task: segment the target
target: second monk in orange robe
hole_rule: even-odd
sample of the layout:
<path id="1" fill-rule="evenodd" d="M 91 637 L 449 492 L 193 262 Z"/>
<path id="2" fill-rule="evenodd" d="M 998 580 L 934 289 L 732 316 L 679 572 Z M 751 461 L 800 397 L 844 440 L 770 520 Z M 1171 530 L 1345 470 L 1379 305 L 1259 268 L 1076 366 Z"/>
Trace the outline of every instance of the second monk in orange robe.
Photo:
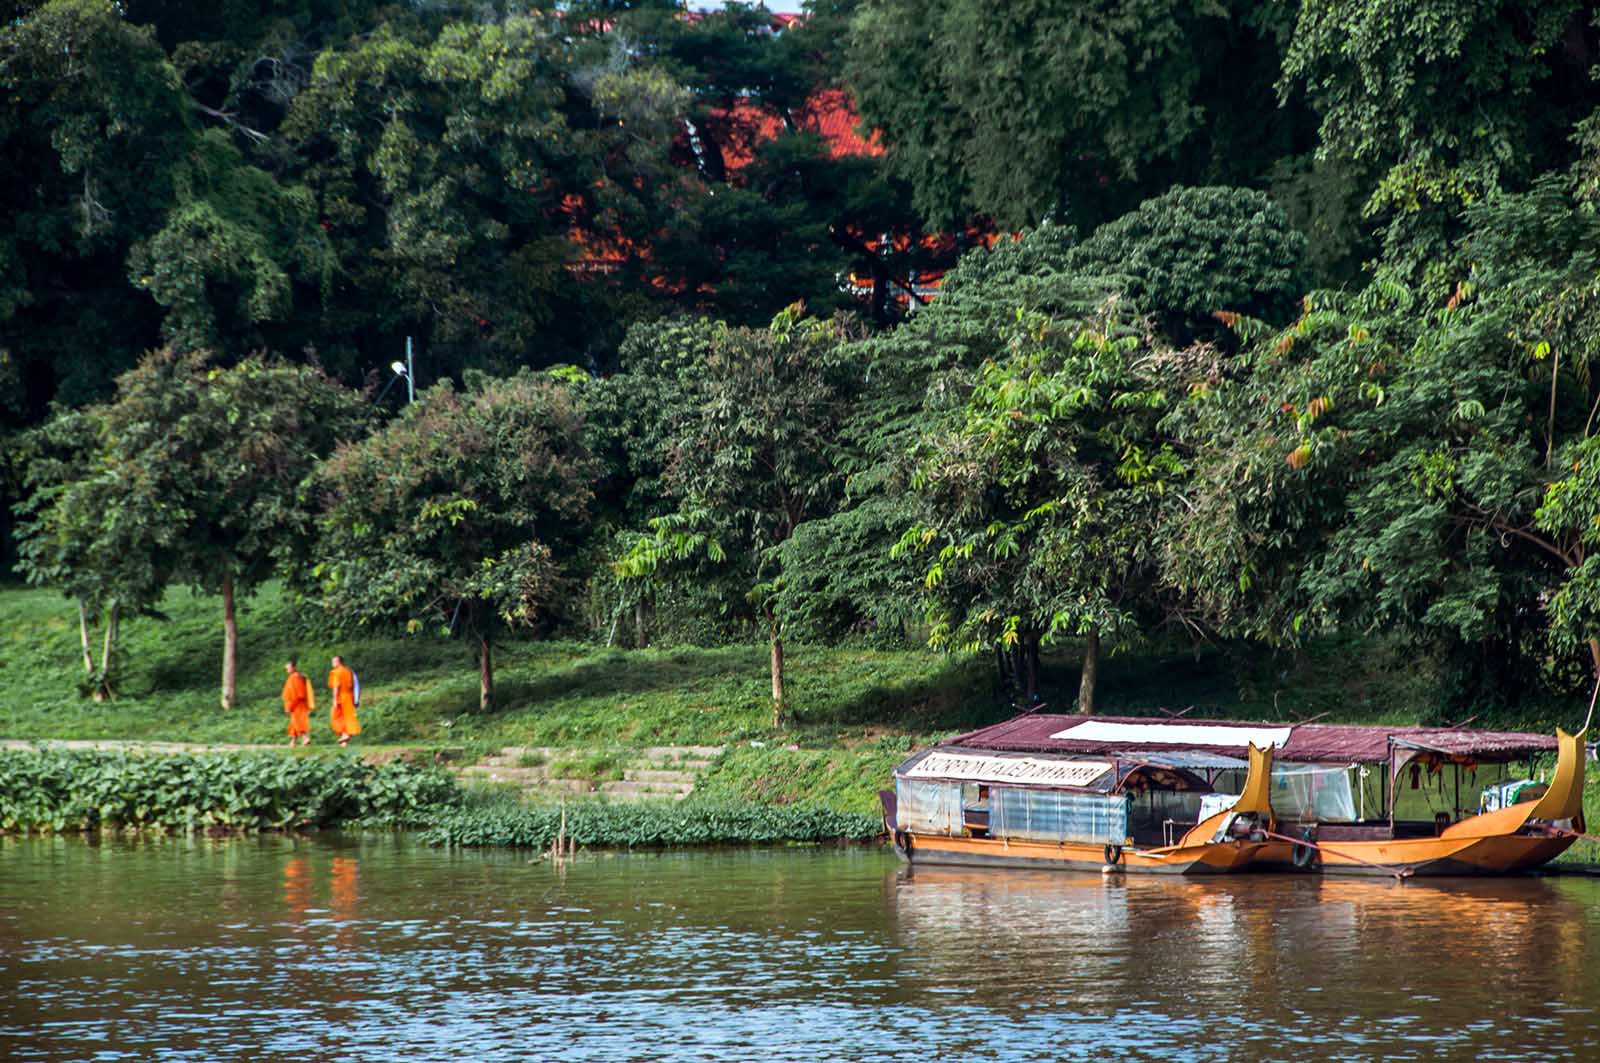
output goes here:
<path id="1" fill-rule="evenodd" d="M 314 695 L 312 686 L 307 678 L 297 670 L 295 661 L 291 660 L 286 663 L 287 676 L 282 691 L 283 710 L 289 715 L 288 732 L 290 746 L 297 744 L 310 745 L 309 716 L 314 707 Z"/>
<path id="2" fill-rule="evenodd" d="M 354 675 L 344 664 L 341 657 L 334 655 L 328 681 L 328 686 L 333 695 L 333 704 L 331 712 L 331 724 L 341 746 L 348 744 L 349 738 L 360 733 L 354 700 Z"/>

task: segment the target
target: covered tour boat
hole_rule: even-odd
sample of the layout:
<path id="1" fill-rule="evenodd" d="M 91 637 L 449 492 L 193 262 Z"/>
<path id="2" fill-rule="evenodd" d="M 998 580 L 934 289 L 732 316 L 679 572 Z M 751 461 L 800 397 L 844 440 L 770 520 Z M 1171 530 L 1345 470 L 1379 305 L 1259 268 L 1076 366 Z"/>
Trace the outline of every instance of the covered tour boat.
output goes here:
<path id="1" fill-rule="evenodd" d="M 898 852 L 912 863 L 1103 869 L 1172 874 L 1219 873 L 1243 868 L 1268 841 L 1271 750 L 1248 746 L 1244 759 L 1203 751 L 1134 752 L 1094 757 L 1002 751 L 959 741 L 914 755 L 895 771 L 895 790 L 882 792 L 886 820 Z"/>
<path id="2" fill-rule="evenodd" d="M 1502 874 L 1539 866 L 1565 851 L 1585 829 L 1582 810 L 1585 752 L 1580 737 L 1453 729 L 1083 716 L 1031 713 L 962 736 L 910 758 L 895 771 L 895 791 L 884 791 L 885 819 L 899 853 L 912 863 L 1084 868 L 1183 873 L 1279 869 L 1364 874 Z M 1554 751 L 1558 761 L 1547 783 L 1537 771 L 1539 760 Z"/>

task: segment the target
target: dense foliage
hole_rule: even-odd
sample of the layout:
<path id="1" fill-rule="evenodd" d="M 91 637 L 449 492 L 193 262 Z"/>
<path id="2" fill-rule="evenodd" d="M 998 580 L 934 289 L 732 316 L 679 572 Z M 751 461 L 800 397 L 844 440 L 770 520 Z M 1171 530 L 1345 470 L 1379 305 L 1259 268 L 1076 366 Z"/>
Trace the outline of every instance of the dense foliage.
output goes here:
<path id="1" fill-rule="evenodd" d="M 376 767 L 353 757 L 293 757 L 264 754 L 140 754 L 40 749 L 0 750 L 0 831 L 51 832 L 115 829 L 167 832 L 280 830 L 341 825 L 420 826 L 460 800 L 460 791 L 453 778 L 440 769 L 416 767 L 399 760 Z"/>
<path id="2" fill-rule="evenodd" d="M 272 575 L 279 556 L 302 549 L 313 528 L 298 493 L 321 459 L 365 428 L 368 410 L 360 398 L 314 368 L 251 355 L 228 367 L 207 351 L 183 353 L 156 351 L 118 379 L 114 399 L 63 415 L 42 431 L 44 453 L 33 456 L 24 475 L 33 495 L 21 509 L 21 569 L 31 581 L 59 586 L 86 611 L 106 614 L 107 633 L 96 685 L 112 693 L 117 615 L 151 609 L 167 584 L 177 582 L 222 595 L 221 707 L 236 705 L 238 634 L 235 618 L 236 595 L 247 595 Z"/>
<path id="3" fill-rule="evenodd" d="M 1243 649 L 1383 631 L 1460 668 L 1451 702 L 1573 690 L 1600 653 L 1598 300 L 1600 296 L 1600 41 L 1596 5 L 1573 0 L 1475 5 L 1459 0 L 1279 4 L 1130 0 L 912 5 L 906 0 L 815 0 L 798 20 L 741 4 L 691 15 L 670 1 L 395 5 L 313 2 L 262 8 L 54 0 L 16 5 L 0 30 L 0 205 L 0 418 L 21 572 L 76 599 L 87 692 L 114 697 L 117 617 L 151 611 L 170 583 L 244 594 L 273 574 L 305 594 L 307 627 L 383 626 L 470 639 L 490 710 L 494 632 L 508 625 L 644 646 L 653 637 L 766 641 L 774 722 L 788 718 L 785 642 L 865 640 L 991 653 L 1017 701 L 1044 697 L 1039 648 L 1055 640 L 1081 656 L 1078 706 L 1092 709 L 1098 653 L 1171 633 Z M 374 381 L 411 336 L 428 386 L 403 413 Z"/>
<path id="4" fill-rule="evenodd" d="M 855 812 L 843 812 L 818 805 L 778 806 L 690 799 L 685 801 L 618 804 L 595 802 L 532 806 L 492 801 L 462 807 L 444 814 L 423 835 L 431 844 L 458 846 L 499 846 L 548 850 L 561 834 L 581 847 L 644 848 L 865 840 L 882 833 L 882 818 Z"/>

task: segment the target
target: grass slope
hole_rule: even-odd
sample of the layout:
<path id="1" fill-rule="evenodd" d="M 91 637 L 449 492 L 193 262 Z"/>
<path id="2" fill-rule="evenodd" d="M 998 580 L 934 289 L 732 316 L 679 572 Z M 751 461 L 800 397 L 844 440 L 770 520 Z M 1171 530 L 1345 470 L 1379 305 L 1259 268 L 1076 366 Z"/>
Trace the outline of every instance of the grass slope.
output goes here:
<path id="1" fill-rule="evenodd" d="M 665 744 L 730 745 L 699 784 L 705 798 L 781 804 L 815 802 L 869 814 L 892 766 L 914 747 L 1009 715 L 995 695 L 987 661 L 943 657 L 919 648 L 791 647 L 789 685 L 795 721 L 781 732 L 770 727 L 765 646 L 689 647 L 623 651 L 577 642 L 510 641 L 497 652 L 497 710 L 478 714 L 475 664 L 463 645 L 433 638 L 378 635 L 335 641 L 319 634 L 274 585 L 241 605 L 240 707 L 227 713 L 217 707 L 221 648 L 219 601 L 177 590 L 162 605 L 166 620 L 138 618 L 125 622 L 120 697 L 100 705 L 78 694 L 81 665 L 75 609 L 53 591 L 0 588 L 0 738 L 92 738 L 256 744 L 283 742 L 285 719 L 278 699 L 284 658 L 293 654 L 320 685 L 332 652 L 343 653 L 364 681 L 360 745 L 450 745 L 477 752 L 516 744 L 606 750 Z M 1401 723 L 1429 719 L 1438 684 L 1429 666 L 1380 641 L 1326 641 L 1294 655 L 1183 653 L 1112 656 L 1102 665 L 1101 712 L 1148 713 L 1158 706 L 1197 706 L 1192 715 L 1294 720 L 1324 713 L 1329 721 Z M 1479 720 L 1544 730 L 1557 721 L 1575 727 L 1582 706 L 1552 706 L 1512 719 Z M 1045 663 L 1063 705 L 1070 706 L 1076 683 L 1076 662 L 1065 656 Z M 324 694 L 314 721 L 314 739 L 325 748 L 330 740 Z"/>
<path id="2" fill-rule="evenodd" d="M 771 729 L 764 645 L 624 651 L 572 642 L 510 641 L 496 652 L 497 710 L 479 714 L 475 663 L 462 644 L 425 637 L 372 636 L 335 641 L 308 631 L 285 596 L 271 586 L 240 607 L 239 709 L 218 709 L 221 637 L 217 599 L 176 591 L 162 605 L 166 620 L 136 618 L 123 623 L 123 669 L 116 701 L 102 705 L 80 696 L 81 661 L 75 609 L 56 593 L 29 589 L 0 589 L 0 738 L 88 738 L 251 743 L 280 742 L 286 725 L 279 701 L 284 659 L 293 654 L 320 686 L 333 652 L 342 653 L 363 678 L 363 744 L 620 746 L 714 744 L 766 738 L 788 742 L 852 741 L 889 727 L 898 734 L 924 735 L 982 723 L 994 715 L 988 672 L 973 662 L 941 658 L 923 651 L 796 647 L 791 654 L 790 695 L 799 715 L 792 729 Z M 314 739 L 328 738 L 325 691 L 314 721 Z"/>

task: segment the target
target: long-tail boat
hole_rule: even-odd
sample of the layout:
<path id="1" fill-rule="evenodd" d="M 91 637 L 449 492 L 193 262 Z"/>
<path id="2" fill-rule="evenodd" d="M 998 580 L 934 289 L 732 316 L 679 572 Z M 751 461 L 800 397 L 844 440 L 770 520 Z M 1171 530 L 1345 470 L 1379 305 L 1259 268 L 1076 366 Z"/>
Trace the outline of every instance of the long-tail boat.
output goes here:
<path id="1" fill-rule="evenodd" d="M 887 825 L 902 856 L 915 862 L 1088 868 L 1103 863 L 1123 870 L 1191 873 L 1273 869 L 1359 874 L 1503 874 L 1538 866 L 1561 854 L 1583 831 L 1584 748 L 1580 736 L 1428 728 L 1084 716 L 1031 713 L 963 735 L 905 762 L 895 772 L 896 791 L 884 793 Z M 1554 751 L 1558 761 L 1548 784 L 1536 777 L 1535 762 Z"/>
<path id="2" fill-rule="evenodd" d="M 1586 829 L 1582 805 L 1586 755 L 1582 737 L 1557 730 L 1554 742 L 1546 736 L 1422 730 L 1390 734 L 1384 757 L 1352 762 L 1349 771 L 1381 772 L 1388 785 L 1385 819 L 1347 819 L 1277 797 L 1281 835 L 1255 854 L 1256 867 L 1287 867 L 1341 874 L 1479 875 L 1516 873 L 1543 865 L 1565 851 Z M 1536 779 L 1531 761 L 1555 747 L 1558 759 L 1548 784 Z M 1309 765 L 1314 770 L 1337 768 L 1336 764 Z M 1527 763 L 1527 772 L 1516 771 L 1520 761 Z"/>
<path id="3" fill-rule="evenodd" d="M 965 747 L 958 742 L 914 755 L 895 771 L 895 790 L 880 793 L 897 853 L 912 863 L 1114 870 L 1171 874 L 1220 873 L 1246 867 L 1256 851 L 1269 843 L 1272 750 L 1248 746 L 1246 760 L 1208 753 L 1153 753 L 1092 758 L 1047 755 L 1032 756 Z M 1218 776 L 1243 776 L 1238 793 L 1216 789 Z"/>

